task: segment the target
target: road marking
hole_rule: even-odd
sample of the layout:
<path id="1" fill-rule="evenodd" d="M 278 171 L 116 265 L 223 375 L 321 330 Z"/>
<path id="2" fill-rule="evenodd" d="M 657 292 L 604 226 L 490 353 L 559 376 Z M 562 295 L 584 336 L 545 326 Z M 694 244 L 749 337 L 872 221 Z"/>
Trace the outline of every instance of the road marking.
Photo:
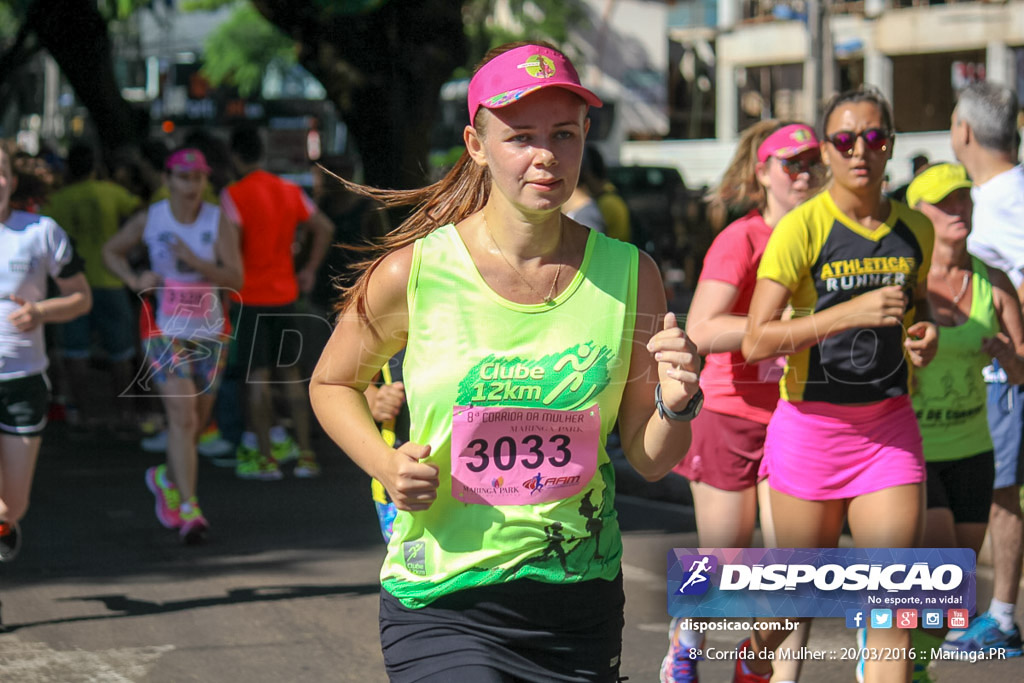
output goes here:
<path id="1" fill-rule="evenodd" d="M 55 650 L 45 643 L 21 641 L 16 635 L 0 635 L 0 680 L 24 683 L 43 683 L 47 681 L 61 681 L 65 683 L 131 683 L 145 678 L 160 657 L 176 648 L 171 645 L 110 649 L 93 652 L 79 649 L 67 650 Z"/>

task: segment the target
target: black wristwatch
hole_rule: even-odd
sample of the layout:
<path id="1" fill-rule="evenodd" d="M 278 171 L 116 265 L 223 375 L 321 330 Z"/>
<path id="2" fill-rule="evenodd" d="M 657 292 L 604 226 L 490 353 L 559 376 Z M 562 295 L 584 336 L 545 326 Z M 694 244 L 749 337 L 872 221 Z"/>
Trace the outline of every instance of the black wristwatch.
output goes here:
<path id="1" fill-rule="evenodd" d="M 703 392 L 699 387 L 696 394 L 693 395 L 681 412 L 674 412 L 667 408 L 662 399 L 661 386 L 659 382 L 655 393 L 656 401 L 656 407 L 660 418 L 683 422 L 689 422 L 698 416 L 703 405 L 704 397 Z"/>

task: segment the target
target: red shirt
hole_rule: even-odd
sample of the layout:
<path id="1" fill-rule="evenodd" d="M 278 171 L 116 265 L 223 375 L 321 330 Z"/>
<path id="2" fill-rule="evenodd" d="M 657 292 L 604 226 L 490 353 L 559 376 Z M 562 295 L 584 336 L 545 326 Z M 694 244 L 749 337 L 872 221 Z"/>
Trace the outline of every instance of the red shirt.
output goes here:
<path id="1" fill-rule="evenodd" d="M 708 354 L 700 383 L 705 395 L 705 407 L 716 412 L 740 417 L 767 424 L 779 398 L 779 380 L 781 376 L 781 358 L 748 366 L 740 351 Z M 757 276 L 758 266 L 772 231 L 758 211 L 754 210 L 727 226 L 715 239 L 706 255 L 700 279 L 722 281 L 737 287 L 738 293 L 730 313 L 744 317 L 748 312 Z"/>
<path id="2" fill-rule="evenodd" d="M 226 215 L 240 226 L 241 248 L 245 279 L 240 296 L 233 295 L 234 299 L 248 305 L 271 306 L 286 305 L 297 300 L 299 293 L 293 262 L 293 244 L 297 226 L 309 219 L 316 210 L 315 204 L 299 187 L 263 170 L 256 170 L 224 190 L 221 199 L 222 208 Z"/>

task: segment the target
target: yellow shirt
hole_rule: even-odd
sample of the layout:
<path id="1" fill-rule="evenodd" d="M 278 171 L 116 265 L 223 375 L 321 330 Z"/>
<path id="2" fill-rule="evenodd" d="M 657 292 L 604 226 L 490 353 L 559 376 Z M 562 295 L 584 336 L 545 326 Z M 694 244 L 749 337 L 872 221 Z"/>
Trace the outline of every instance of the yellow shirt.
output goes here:
<path id="1" fill-rule="evenodd" d="M 622 197 L 617 194 L 614 186 L 608 182 L 595 200 L 606 224 L 606 234 L 610 237 L 629 243 L 631 239 L 631 231 L 629 209 Z"/>
<path id="2" fill-rule="evenodd" d="M 890 201 L 890 214 L 884 223 L 870 231 L 841 212 L 826 190 L 783 216 L 771 234 L 758 270 L 758 279 L 770 279 L 783 285 L 792 292 L 791 304 L 796 315 L 809 315 L 886 285 L 903 286 L 909 300 L 903 326 L 851 329 L 828 337 L 818 344 L 789 355 L 780 388 L 781 398 L 791 401 L 820 401 L 837 404 L 867 403 L 907 394 L 909 373 L 903 346 L 905 328 L 913 324 L 915 297 L 925 289 L 933 245 L 933 228 L 928 218 L 902 203 Z"/>
<path id="3" fill-rule="evenodd" d="M 140 207 L 141 199 L 115 183 L 101 180 L 85 180 L 65 187 L 53 194 L 42 212 L 53 218 L 65 231 L 74 242 L 75 249 L 84 260 L 86 278 L 91 287 L 111 289 L 123 287 L 122 281 L 107 270 L 102 260 L 102 247 L 120 228 L 126 219 Z"/>

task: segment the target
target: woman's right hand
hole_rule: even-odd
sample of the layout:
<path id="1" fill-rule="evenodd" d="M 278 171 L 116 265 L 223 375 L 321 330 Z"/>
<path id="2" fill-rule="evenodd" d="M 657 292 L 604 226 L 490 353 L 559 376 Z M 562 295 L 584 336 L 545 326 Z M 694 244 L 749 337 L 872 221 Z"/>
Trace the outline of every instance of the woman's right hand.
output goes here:
<path id="1" fill-rule="evenodd" d="M 907 299 L 902 287 L 894 285 L 879 288 L 853 298 L 843 305 L 846 309 L 841 321 L 844 326 L 848 328 L 893 326 L 901 324 L 907 307 Z"/>
<path id="2" fill-rule="evenodd" d="M 431 452 L 430 446 L 407 442 L 391 452 L 383 474 L 378 478 L 384 486 L 398 509 L 408 511 L 422 511 L 428 509 L 436 498 L 439 485 L 438 466 L 422 462 Z"/>

